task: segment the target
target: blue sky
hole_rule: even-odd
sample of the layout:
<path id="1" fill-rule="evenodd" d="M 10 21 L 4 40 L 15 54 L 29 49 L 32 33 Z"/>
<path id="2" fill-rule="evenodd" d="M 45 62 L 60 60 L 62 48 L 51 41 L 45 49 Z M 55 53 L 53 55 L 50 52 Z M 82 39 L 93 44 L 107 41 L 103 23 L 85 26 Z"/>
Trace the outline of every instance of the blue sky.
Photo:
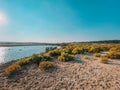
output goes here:
<path id="1" fill-rule="evenodd" d="M 0 0 L 0 41 L 7 41 L 28 42 L 61 42 L 80 41 L 86 41 L 103 40 L 116 39 L 120 39 L 120 0 Z"/>

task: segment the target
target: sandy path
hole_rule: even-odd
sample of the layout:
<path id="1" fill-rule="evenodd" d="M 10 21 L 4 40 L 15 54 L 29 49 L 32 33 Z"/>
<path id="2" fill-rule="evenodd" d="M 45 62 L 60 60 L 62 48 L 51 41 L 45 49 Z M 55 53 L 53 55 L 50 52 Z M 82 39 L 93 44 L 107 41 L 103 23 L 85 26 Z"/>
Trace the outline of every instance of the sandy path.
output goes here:
<path id="1" fill-rule="evenodd" d="M 83 60 L 82 56 L 79 56 L 79 60 L 68 62 L 55 62 L 57 67 L 58 68 L 51 69 L 46 72 L 44 72 L 38 69 L 36 65 L 29 66 L 24 69 L 20 75 L 16 75 L 14 78 L 8 79 L 3 72 L 4 69 L 0 70 L 0 90 L 120 90 L 120 60 L 113 60 L 109 63 L 111 64 L 103 64 L 99 63 L 99 59 L 93 59 L 93 57 L 92 56 L 90 60 L 83 61 Z M 8 65 L 4 66 L 5 67 Z M 0 67 L 1 69 L 1 65 Z"/>

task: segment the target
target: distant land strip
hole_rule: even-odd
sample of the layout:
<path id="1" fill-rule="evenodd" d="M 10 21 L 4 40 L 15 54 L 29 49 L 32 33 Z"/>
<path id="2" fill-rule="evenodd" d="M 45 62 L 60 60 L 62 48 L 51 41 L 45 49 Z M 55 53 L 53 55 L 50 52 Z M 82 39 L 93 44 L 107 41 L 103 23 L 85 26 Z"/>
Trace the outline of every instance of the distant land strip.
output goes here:
<path id="1" fill-rule="evenodd" d="M 43 43 L 36 43 L 38 44 L 34 43 L 10 43 L 2 44 L 4 43 L 1 44 L 0 42 L 0 47 L 5 47 L 18 46 L 34 46 L 47 45 L 55 45 L 59 46 L 61 44 L 55 44 Z"/>
<path id="2" fill-rule="evenodd" d="M 87 43 L 92 44 L 97 43 L 104 44 L 111 43 L 109 44 L 114 43 L 119 44 L 120 42 L 120 40 L 103 40 L 101 41 L 92 41 L 78 42 L 70 42 L 56 43 L 45 43 L 31 42 L 0 42 L 0 47 L 7 47 L 11 46 L 9 47 L 14 46 L 34 46 L 47 45 L 57 45 L 58 46 L 70 44 L 85 44 L 85 43 L 89 44 Z"/>

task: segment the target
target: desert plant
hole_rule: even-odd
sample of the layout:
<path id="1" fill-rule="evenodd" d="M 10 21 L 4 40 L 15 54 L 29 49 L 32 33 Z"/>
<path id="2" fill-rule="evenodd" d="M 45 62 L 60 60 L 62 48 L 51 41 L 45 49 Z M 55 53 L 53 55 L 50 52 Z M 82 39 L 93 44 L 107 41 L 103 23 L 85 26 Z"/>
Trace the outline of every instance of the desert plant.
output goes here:
<path id="1" fill-rule="evenodd" d="M 46 54 L 47 55 L 41 55 L 40 57 L 42 62 L 43 61 L 47 61 L 51 60 L 51 56 L 50 56 Z"/>
<path id="2" fill-rule="evenodd" d="M 49 51 L 48 54 L 50 56 L 56 56 L 60 55 L 61 52 L 58 50 L 51 50 L 53 51 Z"/>
<path id="3" fill-rule="evenodd" d="M 102 55 L 99 53 L 95 53 L 94 56 L 96 57 L 100 57 Z"/>
<path id="4" fill-rule="evenodd" d="M 84 56 L 84 59 L 89 60 L 87 59 L 91 59 L 87 56 Z"/>
<path id="5" fill-rule="evenodd" d="M 67 61 L 74 60 L 74 56 L 67 53 L 62 53 L 61 56 L 58 57 L 58 60 L 61 61 L 66 62 Z"/>
<path id="6" fill-rule="evenodd" d="M 57 47 L 46 47 L 45 52 L 49 52 L 49 51 L 57 49 Z"/>
<path id="7" fill-rule="evenodd" d="M 107 53 L 108 58 L 115 59 L 120 59 L 120 48 L 118 47 L 112 47 L 109 51 L 108 55 Z"/>
<path id="8" fill-rule="evenodd" d="M 108 63 L 109 59 L 106 57 L 101 57 L 101 58 L 100 62 L 106 64 Z"/>
<path id="9" fill-rule="evenodd" d="M 36 54 L 33 54 L 31 57 L 32 61 L 35 61 L 40 59 L 40 56 Z"/>
<path id="10" fill-rule="evenodd" d="M 42 70 L 44 70 L 54 67 L 54 63 L 49 61 L 44 61 L 39 64 L 39 68 Z"/>
<path id="11" fill-rule="evenodd" d="M 29 63 L 34 63 L 38 65 L 39 65 L 39 61 L 40 62 L 42 58 L 41 59 L 40 55 L 35 54 L 31 56 L 29 61 L 31 62 Z"/>
<path id="12" fill-rule="evenodd" d="M 107 56 L 109 57 L 107 58 L 114 59 L 120 59 L 120 52 L 109 52 Z"/>
<path id="13" fill-rule="evenodd" d="M 5 71 L 7 74 L 11 74 L 21 69 L 21 66 L 17 64 L 12 64 L 12 65 L 8 67 Z"/>
<path id="14" fill-rule="evenodd" d="M 69 47 L 62 49 L 61 48 L 60 52 L 64 52 L 70 54 L 72 53 L 72 48 L 67 48 Z"/>
<path id="15" fill-rule="evenodd" d="M 120 52 L 120 48 L 116 47 L 114 47 L 110 49 L 109 52 Z"/>
<path id="16" fill-rule="evenodd" d="M 19 60 L 16 62 L 14 63 L 19 65 L 20 65 L 20 66 L 28 64 L 32 62 L 32 58 L 30 57 L 26 57 L 28 58 L 23 58 Z"/>
<path id="17" fill-rule="evenodd" d="M 92 46 L 89 50 L 90 53 L 98 53 L 102 51 L 102 49 L 101 48 L 96 46 Z"/>
<path id="18" fill-rule="evenodd" d="M 72 50 L 72 54 L 82 54 L 86 51 L 82 48 L 76 48 Z"/>
<path id="19" fill-rule="evenodd" d="M 37 58 L 33 58 L 33 62 L 37 64 L 38 66 L 41 61 L 47 61 L 51 60 L 51 57 L 46 54 L 41 54 L 38 56 L 35 57 Z"/>

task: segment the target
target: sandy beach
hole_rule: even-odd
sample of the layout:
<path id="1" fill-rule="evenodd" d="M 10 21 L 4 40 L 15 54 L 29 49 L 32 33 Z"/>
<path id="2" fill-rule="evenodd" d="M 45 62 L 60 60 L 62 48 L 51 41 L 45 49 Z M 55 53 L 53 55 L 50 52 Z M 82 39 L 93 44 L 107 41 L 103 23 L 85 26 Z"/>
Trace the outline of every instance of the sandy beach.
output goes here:
<path id="1" fill-rule="evenodd" d="M 111 60 L 110 59 L 109 64 L 103 64 L 99 62 L 99 58 L 96 58 L 92 56 L 91 55 L 89 60 L 85 60 L 83 59 L 83 55 L 77 55 L 76 58 L 76 60 L 68 62 L 60 62 L 56 60 L 53 60 L 53 62 L 55 62 L 56 67 L 54 68 L 52 68 L 46 71 L 41 71 L 38 67 L 38 66 L 33 64 L 28 66 L 24 66 L 20 72 L 15 75 L 9 77 L 5 74 L 5 70 L 12 62 L 7 63 L 2 65 L 0 65 L 0 90 L 120 90 L 120 60 Z"/>

